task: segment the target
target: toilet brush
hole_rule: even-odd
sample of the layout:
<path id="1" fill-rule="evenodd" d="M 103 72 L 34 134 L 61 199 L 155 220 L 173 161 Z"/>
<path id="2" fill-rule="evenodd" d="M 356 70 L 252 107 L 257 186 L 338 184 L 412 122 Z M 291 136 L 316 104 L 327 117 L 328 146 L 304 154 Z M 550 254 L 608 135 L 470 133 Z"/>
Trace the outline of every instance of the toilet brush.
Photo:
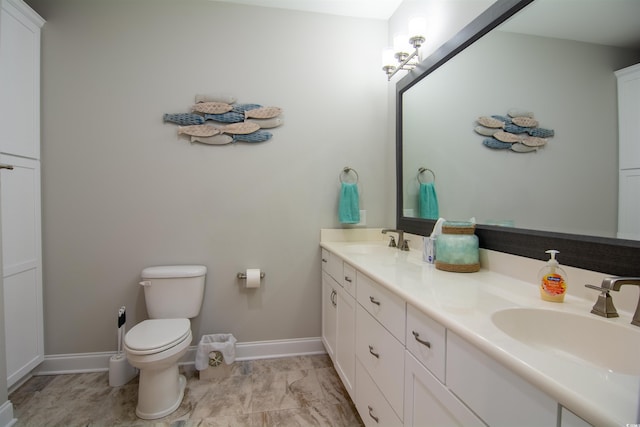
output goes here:
<path id="1" fill-rule="evenodd" d="M 126 313 L 126 309 L 124 305 L 118 310 L 117 317 L 117 332 L 118 338 L 117 353 L 109 358 L 109 385 L 113 387 L 124 385 L 136 376 L 138 372 L 137 369 L 130 365 L 125 354 L 122 353 L 125 333 Z"/>
<path id="2" fill-rule="evenodd" d="M 122 354 L 122 349 L 124 332 L 123 330 L 125 326 L 126 320 L 126 307 L 122 306 L 118 311 L 118 322 L 117 320 L 118 328 L 118 346 L 117 357 L 120 358 Z"/>

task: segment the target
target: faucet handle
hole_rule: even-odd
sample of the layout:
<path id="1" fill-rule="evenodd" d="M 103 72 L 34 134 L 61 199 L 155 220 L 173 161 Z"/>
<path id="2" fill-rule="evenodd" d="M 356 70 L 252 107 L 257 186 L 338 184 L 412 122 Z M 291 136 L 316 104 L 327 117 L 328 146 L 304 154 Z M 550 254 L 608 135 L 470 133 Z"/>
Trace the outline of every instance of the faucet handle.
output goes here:
<path id="1" fill-rule="evenodd" d="M 409 251 L 410 249 L 408 244 L 409 240 L 407 239 L 403 239 L 400 243 L 399 249 L 403 251 Z"/>
<path id="2" fill-rule="evenodd" d="M 388 245 L 389 247 L 393 247 L 393 248 L 397 247 L 396 240 L 395 242 L 395 238 L 394 236 L 390 236 L 390 241 Z"/>
<path id="3" fill-rule="evenodd" d="M 598 298 L 591 311 L 591 313 L 606 318 L 619 317 L 616 309 L 613 303 L 613 299 L 609 293 L 609 289 L 602 287 L 596 286 L 589 284 L 585 284 L 585 287 L 596 290 L 600 291 L 601 293 Z"/>
<path id="4" fill-rule="evenodd" d="M 604 293 L 608 293 L 609 291 L 610 290 L 602 287 L 589 284 L 585 284 L 584 286 L 588 288 L 600 291 Z"/>

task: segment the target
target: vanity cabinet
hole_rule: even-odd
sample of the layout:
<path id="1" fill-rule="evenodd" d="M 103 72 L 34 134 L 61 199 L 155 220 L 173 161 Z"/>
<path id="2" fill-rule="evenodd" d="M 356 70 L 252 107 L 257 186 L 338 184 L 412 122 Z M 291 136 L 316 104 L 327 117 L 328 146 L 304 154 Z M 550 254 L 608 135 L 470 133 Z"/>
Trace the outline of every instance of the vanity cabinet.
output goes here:
<path id="1" fill-rule="evenodd" d="M 45 21 L 21 0 L 0 0 L 0 154 L 0 163 L 4 166 L 0 175 L 0 213 L 2 232 L 2 282 L 4 297 L 4 318 L 7 385 L 12 386 L 44 360 L 43 306 L 41 236 L 40 138 L 40 30 Z"/>
<path id="2" fill-rule="evenodd" d="M 388 288 L 340 258 L 331 255 L 323 249 L 323 304 L 323 341 L 339 375 L 350 394 L 362 419 L 366 426 L 450 427 L 455 426 L 589 427 L 588 423 L 558 404 L 558 402 L 501 364 L 459 335 L 438 322 Z M 341 279 L 341 284 L 330 275 L 329 270 Z"/>
<path id="3" fill-rule="evenodd" d="M 336 370 L 349 394 L 353 400 L 354 395 L 355 373 L 355 314 L 356 305 L 355 298 L 340 282 L 350 284 L 349 277 L 355 289 L 355 269 L 330 252 L 322 250 L 322 340 L 326 350 L 332 360 Z"/>

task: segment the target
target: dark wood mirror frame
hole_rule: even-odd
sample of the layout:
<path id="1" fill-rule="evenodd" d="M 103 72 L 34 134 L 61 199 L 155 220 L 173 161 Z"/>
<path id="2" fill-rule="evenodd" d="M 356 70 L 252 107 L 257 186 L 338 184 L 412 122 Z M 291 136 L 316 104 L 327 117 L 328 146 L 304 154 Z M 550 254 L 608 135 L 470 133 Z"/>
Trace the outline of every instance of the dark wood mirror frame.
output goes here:
<path id="1" fill-rule="evenodd" d="M 640 241 L 568 234 L 484 225 L 478 225 L 476 231 L 482 248 L 546 261 L 545 249 L 557 249 L 561 252 L 560 261 L 565 265 L 614 275 L 640 277 Z M 436 221 L 403 216 L 403 169 L 402 94 L 432 72 L 526 6 L 535 0 L 499 0 L 484 12 L 399 81 L 396 86 L 396 179 L 397 201 L 396 208 L 397 228 L 418 235 L 429 235 Z"/>

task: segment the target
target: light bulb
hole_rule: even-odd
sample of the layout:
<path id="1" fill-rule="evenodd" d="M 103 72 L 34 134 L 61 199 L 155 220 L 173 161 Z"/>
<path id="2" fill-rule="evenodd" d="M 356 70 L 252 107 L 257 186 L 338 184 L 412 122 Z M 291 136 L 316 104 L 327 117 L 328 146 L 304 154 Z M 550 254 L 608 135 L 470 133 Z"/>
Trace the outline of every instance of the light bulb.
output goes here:
<path id="1" fill-rule="evenodd" d="M 426 34 L 427 27 L 426 23 L 426 19 L 422 17 L 414 17 L 409 20 L 409 33 L 411 37 L 418 36 L 425 36 Z"/>
<path id="2" fill-rule="evenodd" d="M 394 51 L 393 49 L 389 47 L 390 48 L 385 48 L 382 53 L 382 66 L 394 65 L 397 62 L 394 57 Z"/>
<path id="3" fill-rule="evenodd" d="M 405 54 L 408 50 L 409 44 L 409 37 L 405 34 L 397 34 L 394 36 L 393 43 L 393 49 L 395 53 L 401 52 L 405 52 Z"/>

